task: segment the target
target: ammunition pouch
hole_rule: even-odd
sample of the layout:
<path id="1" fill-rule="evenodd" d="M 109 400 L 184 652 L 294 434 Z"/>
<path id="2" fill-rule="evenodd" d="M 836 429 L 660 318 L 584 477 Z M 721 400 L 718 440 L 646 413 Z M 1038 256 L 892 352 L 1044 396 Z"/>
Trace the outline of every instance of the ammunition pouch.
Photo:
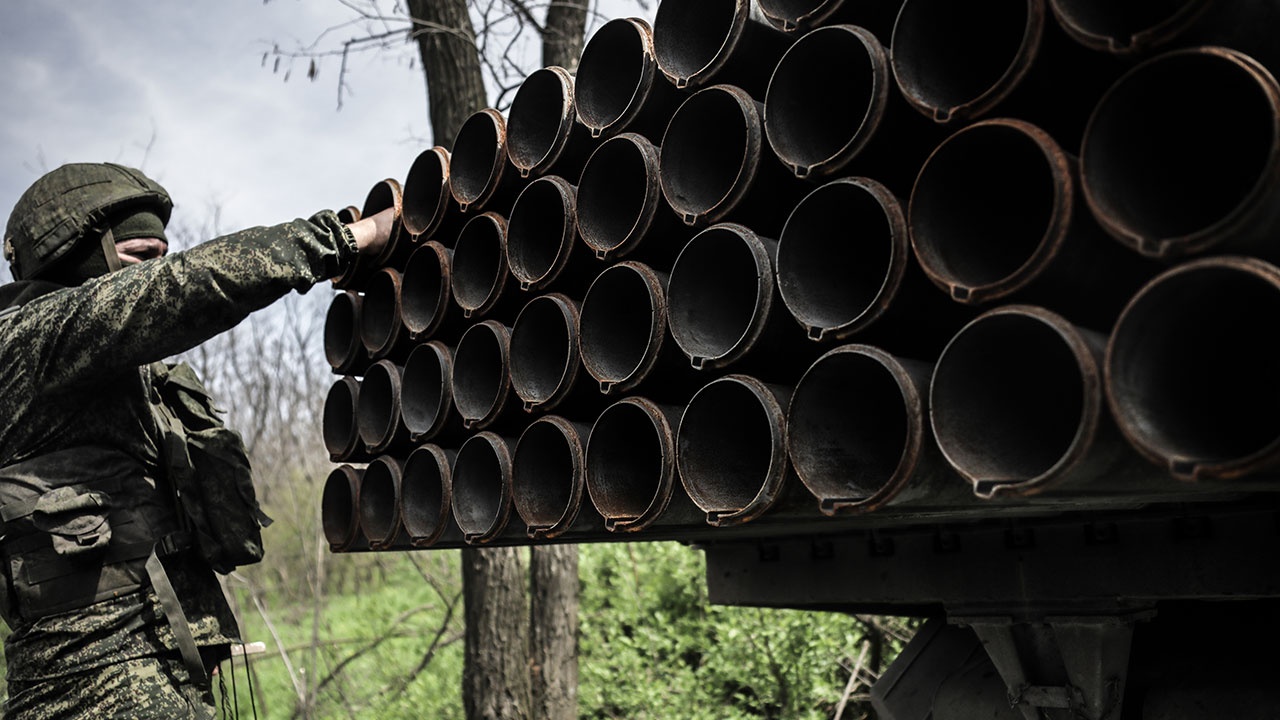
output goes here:
<path id="1" fill-rule="evenodd" d="M 238 434 L 225 427 L 209 394 L 192 369 L 184 363 L 173 365 L 154 363 L 153 367 L 153 411 L 162 436 L 161 451 L 184 530 L 190 534 L 195 548 L 216 572 L 225 574 L 237 567 L 258 562 L 263 556 L 261 529 L 271 523 L 257 502 L 245 448 Z"/>

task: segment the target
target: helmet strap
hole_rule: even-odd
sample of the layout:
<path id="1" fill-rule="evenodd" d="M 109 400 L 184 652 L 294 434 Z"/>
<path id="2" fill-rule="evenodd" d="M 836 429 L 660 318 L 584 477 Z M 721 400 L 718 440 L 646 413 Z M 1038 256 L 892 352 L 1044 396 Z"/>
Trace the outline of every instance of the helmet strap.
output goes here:
<path id="1" fill-rule="evenodd" d="M 115 272 L 122 269 L 122 265 L 115 245 L 114 236 L 112 230 L 108 227 L 101 237 L 102 250 L 109 272 Z"/>

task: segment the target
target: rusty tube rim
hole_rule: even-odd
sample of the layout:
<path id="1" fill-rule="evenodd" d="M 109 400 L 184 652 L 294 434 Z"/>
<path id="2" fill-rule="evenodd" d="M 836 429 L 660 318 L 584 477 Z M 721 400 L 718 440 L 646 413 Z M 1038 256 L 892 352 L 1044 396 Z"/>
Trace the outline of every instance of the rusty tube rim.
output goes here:
<path id="1" fill-rule="evenodd" d="M 944 108 L 931 98 L 922 97 L 915 87 L 919 84 L 927 85 L 931 83 L 917 83 L 904 67 L 905 59 L 911 55 L 905 50 L 908 44 L 902 34 L 910 33 L 916 20 L 909 15 L 913 5 L 918 8 L 926 3 L 919 0 L 906 0 L 894 26 L 891 42 L 891 63 L 895 80 L 908 103 L 920 112 L 940 124 L 968 121 L 983 115 L 1008 96 L 1027 76 L 1040 49 L 1048 13 L 1045 8 L 1045 0 L 1026 0 L 1027 17 L 1023 29 L 1021 43 L 1001 75 L 983 91 L 972 97 Z M 936 24 L 940 22 L 937 18 L 918 20 L 926 24 Z M 953 5 L 952 0 L 935 0 L 946 5 Z"/>
<path id="2" fill-rule="evenodd" d="M 400 318 L 411 339 L 416 341 L 431 337 L 439 330 L 447 314 L 452 298 L 451 286 L 452 282 L 451 260 L 452 252 L 436 241 L 429 240 L 422 243 L 409 258 L 402 274 L 402 284 L 399 292 L 400 302 Z"/>
<path id="3" fill-rule="evenodd" d="M 375 267 L 385 264 L 396 250 L 403 224 L 403 193 L 401 183 L 393 178 L 386 178 L 373 185 L 367 195 L 360 213 L 361 217 L 370 217 L 388 208 L 394 208 L 394 220 L 391 233 L 382 251 L 374 261 Z"/>
<path id="4" fill-rule="evenodd" d="M 885 113 L 892 83 L 889 54 L 877 38 L 869 30 L 853 25 L 834 25 L 816 29 L 802 36 L 783 54 L 770 79 L 764 102 L 763 125 L 767 141 L 774 154 L 799 178 L 835 174 L 856 158 L 875 136 Z M 870 87 L 866 89 L 867 101 L 862 117 L 841 145 L 820 159 L 796 148 L 795 137 L 809 135 L 812 119 L 831 114 L 832 78 L 829 74 L 822 80 L 827 89 L 822 94 L 797 97 L 795 75 L 811 74 L 822 69 L 817 63 L 824 53 L 814 51 L 814 45 L 823 48 L 848 37 L 853 41 L 842 44 L 842 48 L 856 45 L 870 62 L 871 70 Z M 837 91 L 841 97 L 855 95 L 847 83 Z M 790 133 L 783 129 L 784 122 L 791 124 Z M 804 120 L 796 119 L 798 113 Z M 842 74 L 843 81 L 849 74 Z"/>
<path id="5" fill-rule="evenodd" d="M 1135 294 L 1117 321 L 1106 348 L 1105 361 L 1105 392 L 1108 404 L 1124 436 L 1141 455 L 1156 464 L 1167 468 L 1173 477 L 1183 481 L 1232 480 L 1272 466 L 1280 455 L 1280 434 L 1260 445 L 1254 451 L 1217 460 L 1199 457 L 1169 447 L 1157 436 L 1161 432 L 1147 419 L 1139 418 L 1142 408 L 1134 406 L 1119 390 L 1119 367 L 1132 331 L 1149 335 L 1156 332 L 1140 311 L 1151 312 L 1143 306 L 1162 301 L 1160 294 L 1173 292 L 1169 289 L 1199 274 L 1209 272 L 1240 273 L 1242 278 L 1265 283 L 1273 292 L 1280 291 L 1280 268 L 1258 258 L 1238 256 L 1216 256 L 1189 261 L 1168 270 L 1154 278 Z M 1264 325 L 1259 325 L 1259 332 L 1263 332 Z"/>
<path id="6" fill-rule="evenodd" d="M 675 112 L 664 134 L 659 153 L 659 177 L 662 193 L 668 204 L 688 226 L 701 226 L 721 219 L 739 205 L 748 193 L 758 172 L 763 147 L 765 143 L 762 112 L 756 101 L 742 89 L 729 85 L 715 85 L 696 92 L 684 101 Z M 689 119 L 690 115 L 707 113 L 701 106 L 721 102 L 725 97 L 738 112 L 734 119 L 742 121 L 744 142 L 737 172 L 731 184 L 715 201 L 704 207 L 692 207 L 684 200 L 689 178 L 675 177 L 673 154 L 683 156 L 696 138 L 684 139 L 683 135 L 706 132 L 707 128 L 718 126 L 702 118 Z M 706 163 L 685 163 L 684 167 L 696 167 L 701 171 Z"/>
<path id="7" fill-rule="evenodd" d="M 1031 284 L 1061 252 L 1068 236 L 1075 211 L 1076 185 L 1072 171 L 1072 160 L 1052 138 L 1040 128 L 1021 119 L 999 118 L 977 122 L 952 134 L 932 152 L 919 172 L 908 203 L 907 220 L 914 254 L 930 280 L 957 302 L 975 305 L 1006 298 Z M 927 191 L 938 197 L 950 194 L 945 182 L 933 189 L 930 184 L 939 167 L 946 167 L 957 147 L 966 152 L 964 145 L 980 135 L 991 136 L 1003 141 L 1006 135 L 1023 144 L 1028 140 L 1043 157 L 1050 181 L 1052 196 L 1046 224 L 1034 248 L 1016 268 L 1000 277 L 986 281 L 963 278 L 941 250 L 947 243 L 924 237 L 921 229 L 924 224 L 919 214 Z M 951 250 L 950 257 L 974 257 L 974 253 Z M 1003 159 L 1011 156 L 1011 152 L 988 154 Z M 931 222 L 927 225 L 949 224 Z"/>
<path id="8" fill-rule="evenodd" d="M 435 146 L 422 151 L 415 159 L 408 171 L 402 191 L 403 203 L 402 216 L 405 229 L 415 238 L 428 239 L 439 227 L 447 213 L 450 197 L 449 173 L 450 152 L 442 146 Z"/>
<path id="9" fill-rule="evenodd" d="M 361 340 L 371 359 L 383 359 L 394 350 L 404 332 L 401 309 L 403 281 L 401 273 L 394 268 L 384 267 L 375 272 L 370 278 L 362 301 L 359 327 Z"/>
<path id="10" fill-rule="evenodd" d="M 847 0 L 818 0 L 807 3 L 809 9 L 798 12 L 791 8 L 781 7 L 790 4 L 776 0 L 758 0 L 757 5 L 762 16 L 773 26 L 785 32 L 791 33 L 806 28 L 812 29 L 824 24 Z"/>
<path id="11" fill-rule="evenodd" d="M 439 540 L 450 525 L 452 518 L 452 467 L 455 453 L 433 444 L 424 444 L 414 449 L 407 457 L 403 466 L 399 502 L 399 511 L 402 524 L 412 546 L 418 548 L 429 547 Z"/>
<path id="12" fill-rule="evenodd" d="M 631 124 L 642 110 L 658 72 L 651 25 L 641 18 L 620 18 L 606 22 L 601 26 L 587 43 L 580 59 L 574 86 L 574 102 L 579 120 L 589 131 L 593 138 L 599 138 Z M 624 46 L 621 41 L 614 38 L 622 34 L 627 41 L 634 39 L 640 51 L 633 56 L 638 62 L 638 69 L 632 85 L 634 89 L 627 103 L 620 111 L 611 113 L 597 113 L 596 103 L 584 102 L 584 96 L 595 90 L 595 86 L 610 87 L 626 81 L 619 73 L 610 71 L 610 67 L 625 63 L 627 58 L 619 60 L 616 55 L 621 52 L 632 52 L 633 48 Z M 609 65 L 600 65 L 607 60 Z"/>
<path id="13" fill-rule="evenodd" d="M 512 475 L 512 456 L 506 440 L 490 431 L 482 431 L 468 438 L 457 451 L 452 470 L 452 510 L 454 518 L 468 545 L 486 544 L 500 534 L 508 522 L 512 509 L 511 479 Z"/>
<path id="14" fill-rule="evenodd" d="M 453 394 L 451 381 L 453 372 L 453 354 L 451 349 L 442 342 L 434 340 L 416 346 L 407 357 L 401 373 L 401 412 L 403 421 L 410 434 L 410 440 L 416 443 L 434 438 L 444 427 L 453 411 Z"/>
<path id="15" fill-rule="evenodd" d="M 1082 460 L 1092 447 L 1098 434 L 1105 406 L 1100 358 L 1096 356 L 1088 341 L 1078 328 L 1059 315 L 1042 307 L 1026 305 L 1008 305 L 985 312 L 964 326 L 948 343 L 937 360 L 930 384 L 929 399 L 931 428 L 938 445 L 948 464 L 974 486 L 975 495 L 983 500 L 1009 496 L 1031 496 L 1049 489 L 1073 467 Z M 939 427 L 939 379 L 962 344 L 969 341 L 969 336 L 978 326 L 1005 318 L 1016 318 L 1036 322 L 1051 331 L 1067 350 L 1079 370 L 1080 390 L 1080 414 L 1074 434 L 1066 448 L 1049 467 L 1035 475 L 992 478 L 974 471 L 951 445 L 949 427 Z"/>
<path id="16" fill-rule="evenodd" d="M 357 421 L 357 410 L 360 382 L 351 376 L 343 376 L 334 382 L 327 393 L 323 411 L 322 427 L 325 445 L 333 462 L 348 460 L 359 447 L 360 438 Z"/>
<path id="17" fill-rule="evenodd" d="M 322 526 L 324 535 L 332 551 L 338 552 L 350 548 L 360 534 L 358 506 L 360 490 L 361 471 L 346 463 L 331 471 L 327 477 L 322 493 L 321 504 Z"/>
<path id="18" fill-rule="evenodd" d="M 740 374 L 730 374 L 706 384 L 694 394 L 681 417 L 676 435 L 677 450 L 675 459 L 682 485 L 693 502 L 707 514 L 707 524 L 716 527 L 725 527 L 744 524 L 762 516 L 776 505 L 784 493 L 789 460 L 785 449 L 785 407 L 769 386 L 755 378 Z M 688 441 L 688 435 L 696 430 L 692 426 L 701 419 L 696 416 L 702 409 L 699 404 L 708 402 L 707 398 L 726 389 L 744 390 L 763 412 L 769 435 L 769 461 L 755 493 L 749 500 L 738 507 L 725 507 L 725 503 L 718 503 L 700 483 L 705 478 L 695 477 L 686 459 L 687 451 L 707 449 L 704 444 Z"/>
<path id="19" fill-rule="evenodd" d="M 324 328 L 324 351 L 326 360 L 334 372 L 344 372 L 351 369 L 354 364 L 365 350 L 359 330 L 359 322 L 362 300 L 359 294 L 349 291 L 340 291 L 334 295 L 327 310 Z"/>
<path id="20" fill-rule="evenodd" d="M 512 493 L 515 510 L 527 527 L 527 536 L 535 541 L 559 537 L 573 525 L 581 510 L 585 483 L 585 448 L 582 436 L 575 424 L 561 416 L 550 415 L 539 418 L 530 423 L 521 434 L 512 456 Z M 539 493 L 549 482 L 560 483 L 565 481 L 568 485 L 563 506 L 558 513 L 547 513 Z M 557 472 L 546 472 L 546 458 L 540 456 L 530 461 L 530 454 L 553 452 L 558 450 L 565 452 L 569 465 L 569 478 L 564 478 Z M 532 472 L 525 472 L 531 461 L 535 466 Z M 547 447 L 546 442 L 560 447 Z M 554 520 L 546 521 L 553 514 Z"/>
<path id="21" fill-rule="evenodd" d="M 596 420 L 588 437 L 585 452 L 585 483 L 590 501 L 604 519 L 607 532 L 632 533 L 642 531 L 654 523 L 669 508 L 676 481 L 675 450 L 675 434 L 666 415 L 659 406 L 646 398 L 631 396 L 622 399 L 607 407 Z M 632 415 L 636 413 L 648 422 L 658 449 L 657 474 L 652 485 L 653 493 L 648 503 L 638 512 L 619 512 L 622 502 L 615 502 L 602 477 L 610 474 L 607 461 L 611 442 L 632 451 L 640 444 L 637 438 L 629 434 L 625 437 L 612 429 L 620 414 Z M 627 469 L 638 467 L 641 463 L 624 464 Z M 653 463 L 644 463 L 644 467 L 652 467 Z M 632 489 L 633 483 L 622 483 Z M 610 432 L 618 437 L 611 437 Z"/>
<path id="22" fill-rule="evenodd" d="M 544 174 L 559 160 L 568 144 L 577 115 L 574 98 L 574 76 L 565 68 L 553 65 L 537 69 L 525 77 L 514 97 L 509 112 L 506 149 L 509 159 L 522 178 Z M 539 157 L 530 160 L 518 146 L 524 143 L 522 137 L 529 103 L 542 98 L 531 97 L 531 93 L 550 92 L 541 87 L 548 79 L 559 88 L 559 114 L 553 139 Z M 544 111 L 549 108 L 538 107 L 537 111 Z"/>
<path id="23" fill-rule="evenodd" d="M 548 175 L 533 180 L 518 195 L 507 222 L 505 250 L 507 266 L 523 291 L 539 291 L 554 283 L 560 276 L 569 262 L 577 235 L 576 206 L 576 187 L 563 177 Z M 557 219 L 560 223 L 558 243 L 553 257 L 548 261 L 539 240 L 551 234 L 546 231 Z"/>
<path id="24" fill-rule="evenodd" d="M 673 339 L 696 369 L 720 368 L 732 364 L 752 349 L 765 330 L 772 310 L 775 292 L 775 282 L 771 255 L 762 238 L 745 226 L 732 223 L 721 223 L 705 229 L 693 237 L 680 252 L 671 271 L 667 290 L 668 324 Z M 749 319 L 732 345 L 713 349 L 699 337 L 707 334 L 686 327 L 686 315 L 690 323 L 706 323 L 706 307 L 695 297 L 687 297 L 685 274 L 689 274 L 688 287 L 695 288 L 706 284 L 708 272 L 717 273 L 725 271 L 722 253 L 710 253 L 703 247 L 720 235 L 736 238 L 755 267 L 755 303 Z M 700 266 L 691 271 L 687 268 L 700 260 Z M 721 324 L 713 319 L 714 326 Z M 699 254 L 708 256 L 705 260 Z"/>
<path id="25" fill-rule="evenodd" d="M 574 387 L 582 366 L 579 345 L 580 312 L 577 302 L 562 293 L 549 293 L 531 299 L 521 310 L 511 331 L 509 364 L 512 389 L 522 401 L 525 412 L 551 410 L 558 406 Z M 560 370 L 552 384 L 544 366 L 559 366 Z"/>
<path id="26" fill-rule="evenodd" d="M 1188 0 L 1174 11 L 1144 27 L 1123 31 L 1106 27 L 1108 18 L 1094 24 L 1082 18 L 1081 6 L 1085 5 L 1096 11 L 1105 6 L 1118 7 L 1113 1 L 1083 0 L 1048 0 L 1051 9 L 1064 31 L 1077 42 L 1093 50 L 1118 55 L 1137 55 L 1164 44 L 1178 36 L 1201 17 L 1213 5 L 1213 0 Z"/>
<path id="27" fill-rule="evenodd" d="M 358 221 L 361 217 L 361 209 L 353 205 L 349 205 L 335 211 L 339 221 L 344 224 L 350 224 Z"/>
<path id="28" fill-rule="evenodd" d="M 361 478 L 358 506 L 360 529 L 372 550 L 383 550 L 394 542 L 401 528 L 399 505 L 397 501 L 402 485 L 401 461 L 386 455 L 380 455 L 368 464 Z"/>
<path id="29" fill-rule="evenodd" d="M 849 177 L 831 181 L 812 191 L 800 201 L 790 215 L 778 240 L 777 271 L 777 288 L 784 305 L 812 340 L 843 339 L 862 331 L 876 322 L 891 306 L 903 282 L 911 255 L 908 227 L 900 202 L 888 188 L 874 180 L 862 177 Z M 831 318 L 831 301 L 813 301 L 815 285 L 812 270 L 817 263 L 803 262 L 805 256 L 815 254 L 805 248 L 809 244 L 829 245 L 830 234 L 824 232 L 806 233 L 808 216 L 819 204 L 849 192 L 864 194 L 881 210 L 888 232 L 887 264 L 883 269 L 882 281 L 867 301 L 859 301 L 860 309 L 839 319 Z M 857 233 L 860 237 L 865 229 L 859 224 Z M 841 206 L 844 212 L 852 206 L 847 203 Z M 842 270 L 843 266 L 830 269 Z"/>
<path id="30" fill-rule="evenodd" d="M 603 270 L 591 284 L 583 300 L 579 317 L 579 346 L 582 365 L 591 377 L 599 383 L 600 391 L 606 395 L 630 391 L 647 378 L 658 362 L 668 327 L 666 294 L 661 277 L 647 265 L 634 261 L 623 261 Z M 601 310 L 601 298 L 612 289 L 615 294 L 619 276 L 635 278 L 644 291 L 649 310 L 648 330 L 643 353 L 625 373 L 619 373 L 606 366 L 601 356 L 616 354 L 596 341 L 599 333 L 590 331 L 598 325 L 612 332 L 623 323 L 610 316 L 617 303 L 609 303 Z M 605 313 L 603 320 L 596 320 L 601 312 Z"/>
<path id="31" fill-rule="evenodd" d="M 491 212 L 486 212 L 472 218 L 463 226 L 456 243 L 450 262 L 450 290 L 454 301 L 462 310 L 464 317 L 482 316 L 492 310 L 502 298 L 509 270 L 506 248 L 507 222 L 501 215 Z M 497 247 L 484 247 L 480 242 L 491 242 Z M 479 275 L 484 275 L 480 282 L 474 282 Z"/>
<path id="32" fill-rule="evenodd" d="M 621 133 L 600 144 L 591 154 L 583 170 L 577 191 L 576 205 L 577 227 L 579 234 L 598 260 L 612 261 L 631 253 L 647 235 L 660 208 L 664 204 L 659 173 L 659 149 L 643 136 L 635 133 Z M 618 181 L 619 162 L 616 158 L 623 153 L 634 153 L 643 169 L 644 190 L 634 220 L 625 234 L 620 238 L 607 237 L 609 233 L 602 227 L 611 223 L 600 221 L 598 216 L 616 213 L 617 193 L 623 184 Z"/>
<path id="33" fill-rule="evenodd" d="M 688 28 L 699 25 L 688 21 L 690 9 L 695 8 L 692 12 L 706 12 L 711 3 L 704 0 L 698 3 L 667 3 L 659 5 L 654 21 L 653 32 L 655 58 L 659 69 L 678 89 L 698 88 L 710 81 L 725 65 L 736 49 L 744 34 L 749 19 L 750 5 L 749 0 L 718 0 L 721 5 L 732 3 L 732 13 L 718 49 L 698 68 L 685 67 L 683 47 L 692 40 L 696 44 L 705 42 L 704 37 L 690 37 Z M 671 37 L 674 42 L 666 42 Z"/>
<path id="34" fill-rule="evenodd" d="M 1086 204 L 1105 231 L 1125 245 L 1145 255 L 1158 258 L 1170 258 L 1201 253 L 1230 238 L 1233 228 L 1247 227 L 1255 216 L 1265 213 L 1269 204 L 1266 199 L 1280 181 L 1280 117 L 1280 83 L 1262 64 L 1246 54 L 1225 47 L 1198 47 L 1171 51 L 1145 60 L 1128 71 L 1106 91 L 1090 115 L 1083 137 L 1080 154 L 1081 188 Z M 1096 187 L 1097 181 L 1093 180 L 1094 160 L 1093 145 L 1098 142 L 1099 127 L 1113 103 L 1135 83 L 1141 83 L 1149 73 L 1160 71 L 1163 64 L 1180 62 L 1190 58 L 1225 63 L 1231 71 L 1241 73 L 1261 94 L 1269 108 L 1270 146 L 1266 154 L 1268 159 L 1252 186 L 1227 213 L 1210 224 L 1191 231 L 1162 237 L 1138 227 L 1131 220 L 1117 217 L 1110 193 Z"/>
<path id="35" fill-rule="evenodd" d="M 451 383 L 453 390 L 455 408 L 462 417 L 464 427 L 470 430 L 479 430 L 493 423 L 505 409 L 510 389 L 510 330 L 496 320 L 486 320 L 475 324 L 466 330 L 455 348 Z M 478 370 L 485 371 L 490 377 L 471 377 Z M 479 393 L 485 394 L 487 399 L 471 397 Z M 477 351 L 483 353 L 478 357 L 472 357 Z"/>
<path id="36" fill-rule="evenodd" d="M 493 196 L 503 179 L 508 159 L 507 155 L 506 120 L 499 111 L 493 108 L 485 108 L 472 114 L 458 131 L 450 157 L 449 190 L 462 212 L 481 207 Z M 471 175 L 485 173 L 485 178 L 476 178 Z"/>
<path id="37" fill-rule="evenodd" d="M 882 507 L 898 495 L 911 479 L 918 465 L 926 443 L 925 401 L 916 380 L 898 358 L 876 347 L 860 344 L 850 344 L 835 348 L 824 354 L 807 369 L 794 389 L 787 411 L 786 452 L 800 480 L 819 503 L 819 510 L 826 516 L 873 511 Z M 878 383 L 891 381 L 901 400 L 905 423 L 902 446 L 893 470 L 887 478 L 874 478 L 864 484 L 859 480 L 860 487 L 875 486 L 873 491 L 858 493 L 854 487 L 845 492 L 832 492 L 836 484 L 827 478 L 819 478 L 799 455 L 798 447 L 806 437 L 799 440 L 796 419 L 811 401 L 808 395 L 809 389 L 821 381 L 818 376 L 829 366 L 851 358 L 872 362 L 880 377 L 872 379 Z M 839 428 L 841 432 L 847 431 L 848 425 Z"/>
<path id="38" fill-rule="evenodd" d="M 370 453 L 376 454 L 387 450 L 395 440 L 401 423 L 401 368 L 389 360 L 383 359 L 372 364 L 366 372 L 361 383 L 357 401 L 357 425 L 361 439 L 366 445 Z"/>

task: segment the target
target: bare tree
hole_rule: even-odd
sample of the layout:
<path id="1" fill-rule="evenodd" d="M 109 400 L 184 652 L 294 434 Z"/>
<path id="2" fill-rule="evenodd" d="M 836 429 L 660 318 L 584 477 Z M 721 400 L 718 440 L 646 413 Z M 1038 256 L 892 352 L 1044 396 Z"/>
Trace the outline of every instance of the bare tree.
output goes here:
<path id="1" fill-rule="evenodd" d="M 281 60 L 307 59 L 309 77 L 317 77 L 317 59 L 330 55 L 341 57 L 337 86 L 342 104 L 346 63 L 352 53 L 392 47 L 400 33 L 416 42 L 426 84 L 433 144 L 451 148 L 458 131 L 471 115 L 487 106 L 503 108 L 532 69 L 528 44 L 533 37 L 540 46 L 541 66 L 558 65 L 574 72 L 584 46 L 587 27 L 594 16 L 589 0 L 552 0 L 543 4 L 516 0 L 406 0 L 407 17 L 400 14 L 399 4 L 390 12 L 383 12 L 376 0 L 342 0 L 365 24 L 366 32 L 328 50 L 318 44 L 292 51 L 275 50 L 277 71 Z M 520 550 L 506 549 L 464 549 L 462 567 L 467 632 L 463 685 L 468 718 L 528 718 L 570 720 L 577 717 L 578 556 L 575 545 L 530 548 L 527 570 Z M 638 7 L 649 9 L 646 0 L 633 0 Z"/>

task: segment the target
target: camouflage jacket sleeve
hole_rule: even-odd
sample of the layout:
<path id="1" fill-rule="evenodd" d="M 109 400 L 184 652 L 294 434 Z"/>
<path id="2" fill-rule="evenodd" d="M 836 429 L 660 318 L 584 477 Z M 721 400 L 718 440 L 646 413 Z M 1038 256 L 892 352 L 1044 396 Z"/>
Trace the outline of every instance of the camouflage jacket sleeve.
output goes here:
<path id="1" fill-rule="evenodd" d="M 192 249 L 134 265 L 73 288 L 56 291 L 32 301 L 20 311 L 0 321 L 0 395 L 32 398 L 33 394 L 65 392 L 124 372 L 137 373 L 137 367 L 183 352 L 236 325 L 248 315 L 293 290 L 304 292 L 319 281 L 337 276 L 356 253 L 355 239 L 331 211 L 324 211 L 306 220 L 300 219 L 276 226 L 251 228 L 204 243 Z"/>

